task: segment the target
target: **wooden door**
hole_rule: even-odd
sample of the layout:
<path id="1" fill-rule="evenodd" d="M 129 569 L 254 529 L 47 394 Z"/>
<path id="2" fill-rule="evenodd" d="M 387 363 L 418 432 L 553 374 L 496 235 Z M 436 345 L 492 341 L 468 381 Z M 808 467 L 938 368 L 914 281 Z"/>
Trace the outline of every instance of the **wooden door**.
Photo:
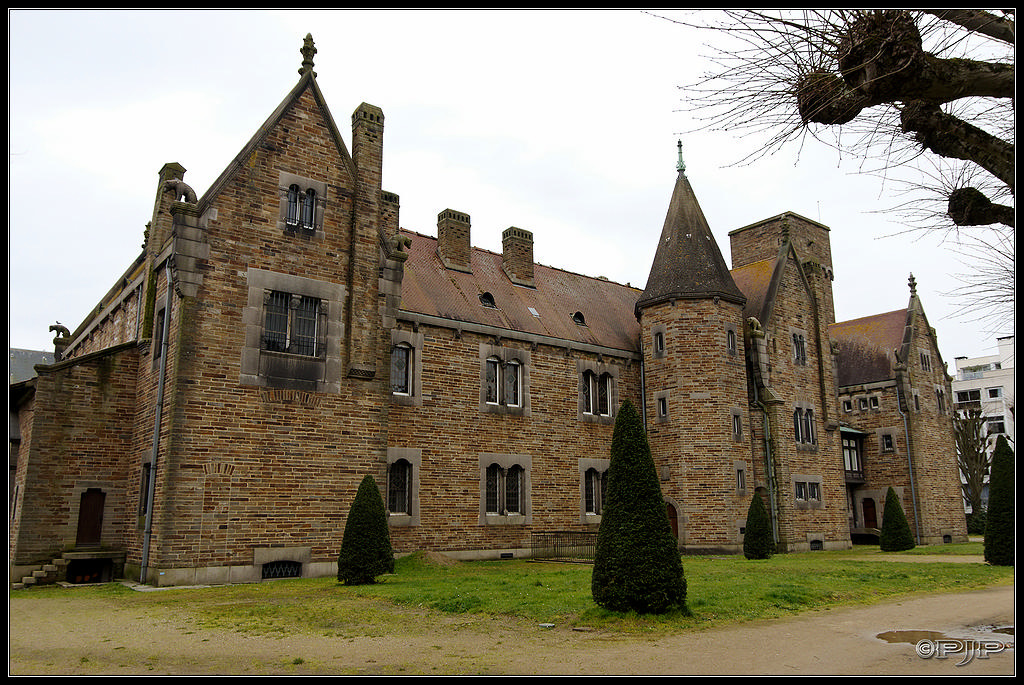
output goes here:
<path id="1" fill-rule="evenodd" d="M 98 546 L 101 541 L 101 536 L 105 493 L 97 488 L 90 488 L 81 494 L 76 542 L 76 546 Z"/>

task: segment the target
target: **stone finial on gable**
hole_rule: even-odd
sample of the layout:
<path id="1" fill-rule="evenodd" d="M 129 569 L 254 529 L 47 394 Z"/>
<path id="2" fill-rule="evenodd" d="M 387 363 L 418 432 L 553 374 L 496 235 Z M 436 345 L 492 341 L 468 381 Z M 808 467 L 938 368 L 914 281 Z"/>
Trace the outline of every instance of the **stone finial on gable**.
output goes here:
<path id="1" fill-rule="evenodd" d="M 681 138 L 677 142 L 677 172 L 684 173 L 686 168 L 685 163 L 683 159 L 682 152 L 682 147 Z"/>
<path id="2" fill-rule="evenodd" d="M 314 64 L 313 57 L 317 52 L 311 34 L 307 34 L 303 43 L 303 47 L 299 50 L 303 58 L 298 74 L 303 75 L 308 72 L 312 72 L 313 77 L 316 77 L 316 73 L 313 69 Z"/>
<path id="3" fill-rule="evenodd" d="M 916 280 L 912 273 L 911 273 L 908 280 L 908 284 L 911 292 L 911 296 L 916 296 Z"/>

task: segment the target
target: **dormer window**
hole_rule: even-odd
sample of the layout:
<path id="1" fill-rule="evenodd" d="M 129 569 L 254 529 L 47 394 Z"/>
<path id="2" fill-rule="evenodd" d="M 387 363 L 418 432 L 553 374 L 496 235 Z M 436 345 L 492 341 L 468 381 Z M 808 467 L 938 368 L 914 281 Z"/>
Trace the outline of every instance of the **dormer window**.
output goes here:
<path id="1" fill-rule="evenodd" d="M 578 311 L 572 317 L 575 324 L 582 326 L 586 326 L 585 318 L 582 312 Z"/>
<path id="2" fill-rule="evenodd" d="M 484 292 L 479 295 L 479 300 L 482 306 L 489 308 L 497 309 L 493 295 L 489 292 Z"/>

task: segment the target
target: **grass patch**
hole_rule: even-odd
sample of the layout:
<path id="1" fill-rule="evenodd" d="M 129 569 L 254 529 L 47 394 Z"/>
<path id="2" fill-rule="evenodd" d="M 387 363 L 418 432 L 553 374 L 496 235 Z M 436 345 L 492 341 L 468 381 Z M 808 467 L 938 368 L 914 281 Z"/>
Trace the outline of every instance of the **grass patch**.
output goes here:
<path id="1" fill-rule="evenodd" d="M 343 586 L 333 578 L 281 580 L 256 584 L 137 593 L 118 584 L 70 589 L 55 587 L 13 592 L 18 600 L 59 595 L 72 601 L 107 600 L 115 610 L 162 608 L 188 618 L 197 629 L 214 628 L 264 635 L 283 635 L 307 632 L 338 637 L 428 634 L 442 624 L 449 630 L 494 619 L 578 626 L 623 633 L 652 633 L 720 627 L 727 624 L 788 616 L 808 611 L 874 603 L 913 594 L 955 592 L 1013 583 L 1013 567 L 941 562 L 889 561 L 878 556 L 878 546 L 858 546 L 852 550 L 776 555 L 766 560 L 747 560 L 742 556 L 686 556 L 682 561 L 688 584 L 688 613 L 647 616 L 610 612 L 595 605 L 590 595 L 590 565 L 531 562 L 525 560 L 436 563 L 427 555 L 415 554 L 398 560 L 395 573 L 367 586 Z M 981 543 L 916 548 L 900 554 L 982 554 Z"/>

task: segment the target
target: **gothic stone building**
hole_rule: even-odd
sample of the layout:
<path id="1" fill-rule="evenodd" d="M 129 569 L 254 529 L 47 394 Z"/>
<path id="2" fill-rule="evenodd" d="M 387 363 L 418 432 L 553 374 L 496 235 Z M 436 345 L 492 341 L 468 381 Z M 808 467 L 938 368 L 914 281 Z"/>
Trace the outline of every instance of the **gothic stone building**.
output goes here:
<path id="1" fill-rule="evenodd" d="M 386 501 L 395 551 L 434 550 L 464 559 L 528 555 L 532 533 L 597 530 L 601 522 L 602 487 L 616 412 L 625 399 L 642 409 L 668 512 L 681 551 L 740 552 L 746 513 L 755 492 L 766 498 L 781 551 L 846 548 L 857 533 L 878 531 L 887 487 L 895 487 L 919 543 L 962 541 L 966 534 L 951 432 L 949 380 L 914 287 L 907 309 L 848 324 L 834 322 L 829 229 L 791 213 L 731 232 L 732 270 L 728 269 L 682 168 L 678 171 L 645 290 L 533 263 L 532 233 L 514 226 L 504 231 L 502 254 L 472 247 L 470 214 L 448 208 L 439 213 L 435 236 L 407 231 L 399 223 L 399 197 L 382 186 L 384 113 L 365 103 L 354 111 L 347 145 L 316 82 L 308 36 L 298 83 L 207 191 L 197 198 L 177 163 L 161 169 L 143 251 L 76 331 L 57 330 L 57 361 L 9 389 L 19 434 L 11 500 L 9 555 L 13 577 L 64 554 L 77 580 L 124 575 L 158 585 L 255 581 L 274 574 L 333 575 L 349 506 L 364 475 L 374 475 Z"/>

